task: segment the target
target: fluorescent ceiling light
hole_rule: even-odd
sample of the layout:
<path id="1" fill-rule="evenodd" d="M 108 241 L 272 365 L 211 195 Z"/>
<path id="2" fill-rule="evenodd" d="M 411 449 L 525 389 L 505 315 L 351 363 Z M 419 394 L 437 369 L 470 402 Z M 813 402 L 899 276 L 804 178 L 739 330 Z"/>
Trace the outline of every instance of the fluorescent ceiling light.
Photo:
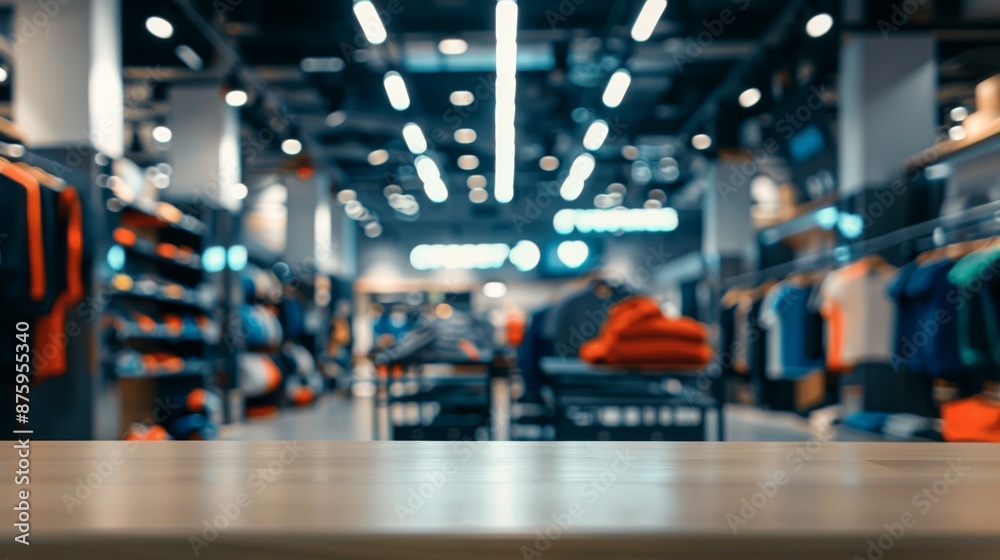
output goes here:
<path id="1" fill-rule="evenodd" d="M 611 76 L 602 97 L 602 101 L 607 107 L 612 108 L 618 107 L 621 103 L 627 91 L 631 81 L 631 76 L 628 70 L 620 69 L 615 72 Z"/>
<path id="2" fill-rule="evenodd" d="M 448 199 L 448 192 L 445 183 L 439 178 L 438 178 L 431 181 L 424 183 L 424 190 L 430 200 L 435 203 L 441 203 Z"/>
<path id="3" fill-rule="evenodd" d="M 592 155 L 584 153 L 577 157 L 574 161 L 569 172 L 560 189 L 560 195 L 564 200 L 571 201 L 575 200 L 579 197 L 583 190 L 585 182 L 590 176 L 595 167 L 596 163 Z"/>
<path id="4" fill-rule="evenodd" d="M 427 143 L 422 131 L 418 125 L 414 123 L 407 123 L 404 127 L 402 133 L 406 144 L 411 153 L 418 155 L 424 153 L 427 149 Z"/>
<path id="5" fill-rule="evenodd" d="M 155 16 L 148 18 L 145 23 L 147 30 L 153 35 L 161 39 L 169 39 L 173 34 L 173 27 L 171 23 L 163 18 Z"/>
<path id="6" fill-rule="evenodd" d="M 596 166 L 596 162 L 593 156 L 589 154 L 582 154 L 576 158 L 571 166 L 569 174 L 583 181 L 589 178 Z"/>
<path id="7" fill-rule="evenodd" d="M 466 106 L 471 105 L 474 101 L 474 95 L 471 91 L 459 90 L 460 91 L 455 91 L 450 94 L 449 99 L 452 104 L 456 106 Z"/>
<path id="8" fill-rule="evenodd" d="M 418 270 L 449 269 L 487 269 L 500 268 L 506 261 L 511 249 L 507 244 L 498 243 L 494 244 L 478 244 L 418 245 L 410 252 L 410 261 L 413 267 Z"/>
<path id="9" fill-rule="evenodd" d="M 283 152 L 289 155 L 296 155 L 300 153 L 302 149 L 302 145 L 300 141 L 296 139 L 287 139 L 282 142 L 281 147 Z"/>
<path id="10" fill-rule="evenodd" d="M 676 230 L 679 224 L 678 214 L 674 208 L 653 207 L 640 209 L 563 209 L 557 212 L 553 219 L 553 226 L 556 232 L 562 235 L 567 235 L 576 231 L 582 233 L 653 232 L 670 232 Z M 656 200 L 647 200 L 647 201 L 663 204 Z"/>
<path id="11" fill-rule="evenodd" d="M 440 171 L 432 158 L 422 155 L 413 160 L 419 178 L 425 183 L 434 179 L 440 179 Z"/>
<path id="12" fill-rule="evenodd" d="M 394 71 L 390 71 L 384 75 L 384 86 L 392 107 L 398 111 L 406 110 L 410 104 L 410 100 L 405 83 L 399 73 Z"/>
<path id="13" fill-rule="evenodd" d="M 515 109 L 517 50 L 517 29 L 518 7 L 514 0 L 498 0 L 496 7 L 496 80 L 495 139 L 496 152 L 495 161 L 494 198 L 501 203 L 509 203 L 513 198 L 514 191 L 515 145 Z"/>
<path id="14" fill-rule="evenodd" d="M 454 136 L 455 141 L 462 144 L 469 144 L 475 142 L 477 138 L 477 134 L 475 130 L 468 128 L 463 128 L 455 131 Z"/>
<path id="15" fill-rule="evenodd" d="M 806 31 L 809 36 L 813 38 L 817 38 L 823 36 L 831 30 L 834 22 L 833 18 L 830 14 L 824 13 L 820 13 L 809 19 L 806 25 Z"/>
<path id="16" fill-rule="evenodd" d="M 466 41 L 458 38 L 450 38 L 439 41 L 438 49 L 442 54 L 449 55 L 459 55 L 465 53 L 468 49 L 468 45 Z"/>
<path id="17" fill-rule="evenodd" d="M 246 104 L 248 100 L 248 96 L 246 92 L 237 88 L 226 93 L 225 98 L 225 102 L 232 107 L 240 107 Z"/>
<path id="18" fill-rule="evenodd" d="M 596 120 L 590 125 L 585 134 L 583 141 L 583 145 L 587 150 L 594 151 L 598 150 L 603 144 L 609 132 L 609 126 L 604 120 Z"/>
<path id="19" fill-rule="evenodd" d="M 667 0 L 646 0 L 635 22 L 631 31 L 631 35 L 634 40 L 638 42 L 643 42 L 649 39 L 664 11 L 667 5 Z"/>
<path id="20" fill-rule="evenodd" d="M 387 39 L 387 33 L 374 5 L 368 0 L 362 0 L 354 4 L 353 10 L 366 37 L 371 44 L 376 45 L 382 44 Z"/>
<path id="21" fill-rule="evenodd" d="M 741 93 L 738 98 L 738 102 L 742 107 L 747 108 L 754 106 L 760 101 L 762 94 L 758 88 L 749 88 Z"/>

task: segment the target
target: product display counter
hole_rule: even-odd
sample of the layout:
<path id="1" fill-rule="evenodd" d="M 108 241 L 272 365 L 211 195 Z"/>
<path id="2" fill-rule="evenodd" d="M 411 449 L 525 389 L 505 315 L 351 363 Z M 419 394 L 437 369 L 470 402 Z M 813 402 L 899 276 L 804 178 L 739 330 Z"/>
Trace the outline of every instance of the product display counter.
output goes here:
<path id="1" fill-rule="evenodd" d="M 10 524 L 0 555 L 11 558 L 216 558 L 249 560 L 268 558 L 711 558 L 792 558 L 995 559 L 1000 548 L 1000 454 L 995 446 L 975 444 L 763 443 L 653 443 L 301 442 L 31 442 L 30 548 L 14 543 Z M 13 485 L 13 476 L 3 478 L 2 494 L 12 501 L 23 487 Z"/>

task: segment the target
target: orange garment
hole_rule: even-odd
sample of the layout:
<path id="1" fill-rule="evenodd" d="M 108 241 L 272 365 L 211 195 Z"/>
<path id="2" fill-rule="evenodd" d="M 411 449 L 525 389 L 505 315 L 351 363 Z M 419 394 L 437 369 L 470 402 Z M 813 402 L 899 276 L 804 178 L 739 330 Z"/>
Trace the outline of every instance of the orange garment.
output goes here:
<path id="1" fill-rule="evenodd" d="M 58 210 L 60 217 L 67 221 L 67 264 L 66 268 L 67 288 L 56 297 L 51 312 L 38 318 L 35 325 L 39 340 L 46 344 L 60 339 L 59 335 L 66 331 L 66 309 L 80 300 L 84 294 L 82 282 L 82 262 L 83 240 L 81 203 L 77 191 L 68 186 L 58 197 Z M 67 368 L 66 349 L 64 345 L 51 359 L 38 361 L 35 368 L 35 374 L 38 379 L 65 373 Z"/>
<path id="2" fill-rule="evenodd" d="M 614 344 L 598 339 L 588 341 L 581 347 L 580 356 L 582 360 L 593 363 L 610 363 L 634 365 L 647 364 L 670 367 L 702 367 L 712 360 L 713 349 L 705 343 L 694 343 L 687 341 L 658 338 L 640 338 L 621 340 Z"/>
<path id="3" fill-rule="evenodd" d="M 966 398 L 942 404 L 941 411 L 943 421 L 942 434 L 945 440 L 951 442 L 989 442 L 1000 443 L 1000 405 L 994 404 L 981 397 Z"/>
<path id="4" fill-rule="evenodd" d="M 689 318 L 669 319 L 663 315 L 657 303 L 649 298 L 636 296 L 624 300 L 612 307 L 598 337 L 584 343 L 580 350 L 580 359 L 592 363 L 675 369 L 696 369 L 706 366 L 711 360 L 713 352 L 707 341 L 707 327 Z"/>

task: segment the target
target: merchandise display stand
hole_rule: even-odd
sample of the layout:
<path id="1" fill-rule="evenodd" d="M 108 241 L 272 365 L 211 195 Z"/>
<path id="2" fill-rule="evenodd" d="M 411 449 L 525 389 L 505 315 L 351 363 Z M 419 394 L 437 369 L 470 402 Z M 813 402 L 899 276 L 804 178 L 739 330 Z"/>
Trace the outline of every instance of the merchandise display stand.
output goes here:
<path id="1" fill-rule="evenodd" d="M 221 402 L 221 392 L 216 385 L 215 376 L 223 367 L 219 357 L 221 337 L 219 308 L 212 279 L 202 257 L 212 244 L 209 224 L 171 204 L 137 196 L 145 187 L 138 179 L 140 170 L 128 161 L 122 160 L 113 163 L 101 179 L 109 240 L 101 281 L 110 298 L 104 321 L 102 361 L 109 376 L 117 380 L 121 401 L 121 432 L 128 430 L 131 423 L 149 426 L 152 422 L 168 425 L 173 437 L 203 439 L 214 437 L 215 427 L 223 418 L 218 406 L 199 411 L 198 422 L 191 423 L 184 418 L 173 418 L 175 410 L 192 391 L 201 390 L 217 395 L 210 402 Z M 115 173 L 132 179 L 133 185 Z"/>
<path id="2" fill-rule="evenodd" d="M 701 441 L 724 438 L 721 384 L 712 383 L 713 391 L 699 389 L 699 372 L 625 368 L 614 366 L 596 366 L 577 360 L 548 357 L 541 359 L 541 367 L 548 377 L 554 398 L 556 411 L 556 439 L 566 441 L 606 440 L 619 441 Z"/>
<path id="3" fill-rule="evenodd" d="M 380 375 L 377 380 L 374 413 L 375 434 L 389 433 L 390 440 L 431 440 L 460 441 L 493 439 L 496 435 L 494 412 L 496 405 L 492 390 L 493 380 L 507 375 L 507 369 L 492 359 L 460 362 L 434 363 L 390 363 L 386 369 L 388 375 Z M 451 375 L 426 375 L 427 367 L 445 366 L 457 370 Z M 383 430 L 381 419 L 388 418 L 387 430 Z"/>

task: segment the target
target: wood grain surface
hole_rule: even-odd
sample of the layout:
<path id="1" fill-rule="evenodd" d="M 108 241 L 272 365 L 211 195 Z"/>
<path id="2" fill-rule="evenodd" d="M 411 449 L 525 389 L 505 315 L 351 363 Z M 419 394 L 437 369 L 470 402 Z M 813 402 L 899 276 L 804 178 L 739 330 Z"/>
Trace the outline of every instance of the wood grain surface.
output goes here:
<path id="1" fill-rule="evenodd" d="M 307 442 L 32 442 L 30 547 L 14 543 L 15 463 L 11 449 L 4 454 L 3 500 L 7 515 L 0 558 L 216 558 L 252 560 L 260 558 L 665 558 L 747 558 L 1000 559 L 1000 446 L 991 444 L 755 443 L 573 443 Z"/>

